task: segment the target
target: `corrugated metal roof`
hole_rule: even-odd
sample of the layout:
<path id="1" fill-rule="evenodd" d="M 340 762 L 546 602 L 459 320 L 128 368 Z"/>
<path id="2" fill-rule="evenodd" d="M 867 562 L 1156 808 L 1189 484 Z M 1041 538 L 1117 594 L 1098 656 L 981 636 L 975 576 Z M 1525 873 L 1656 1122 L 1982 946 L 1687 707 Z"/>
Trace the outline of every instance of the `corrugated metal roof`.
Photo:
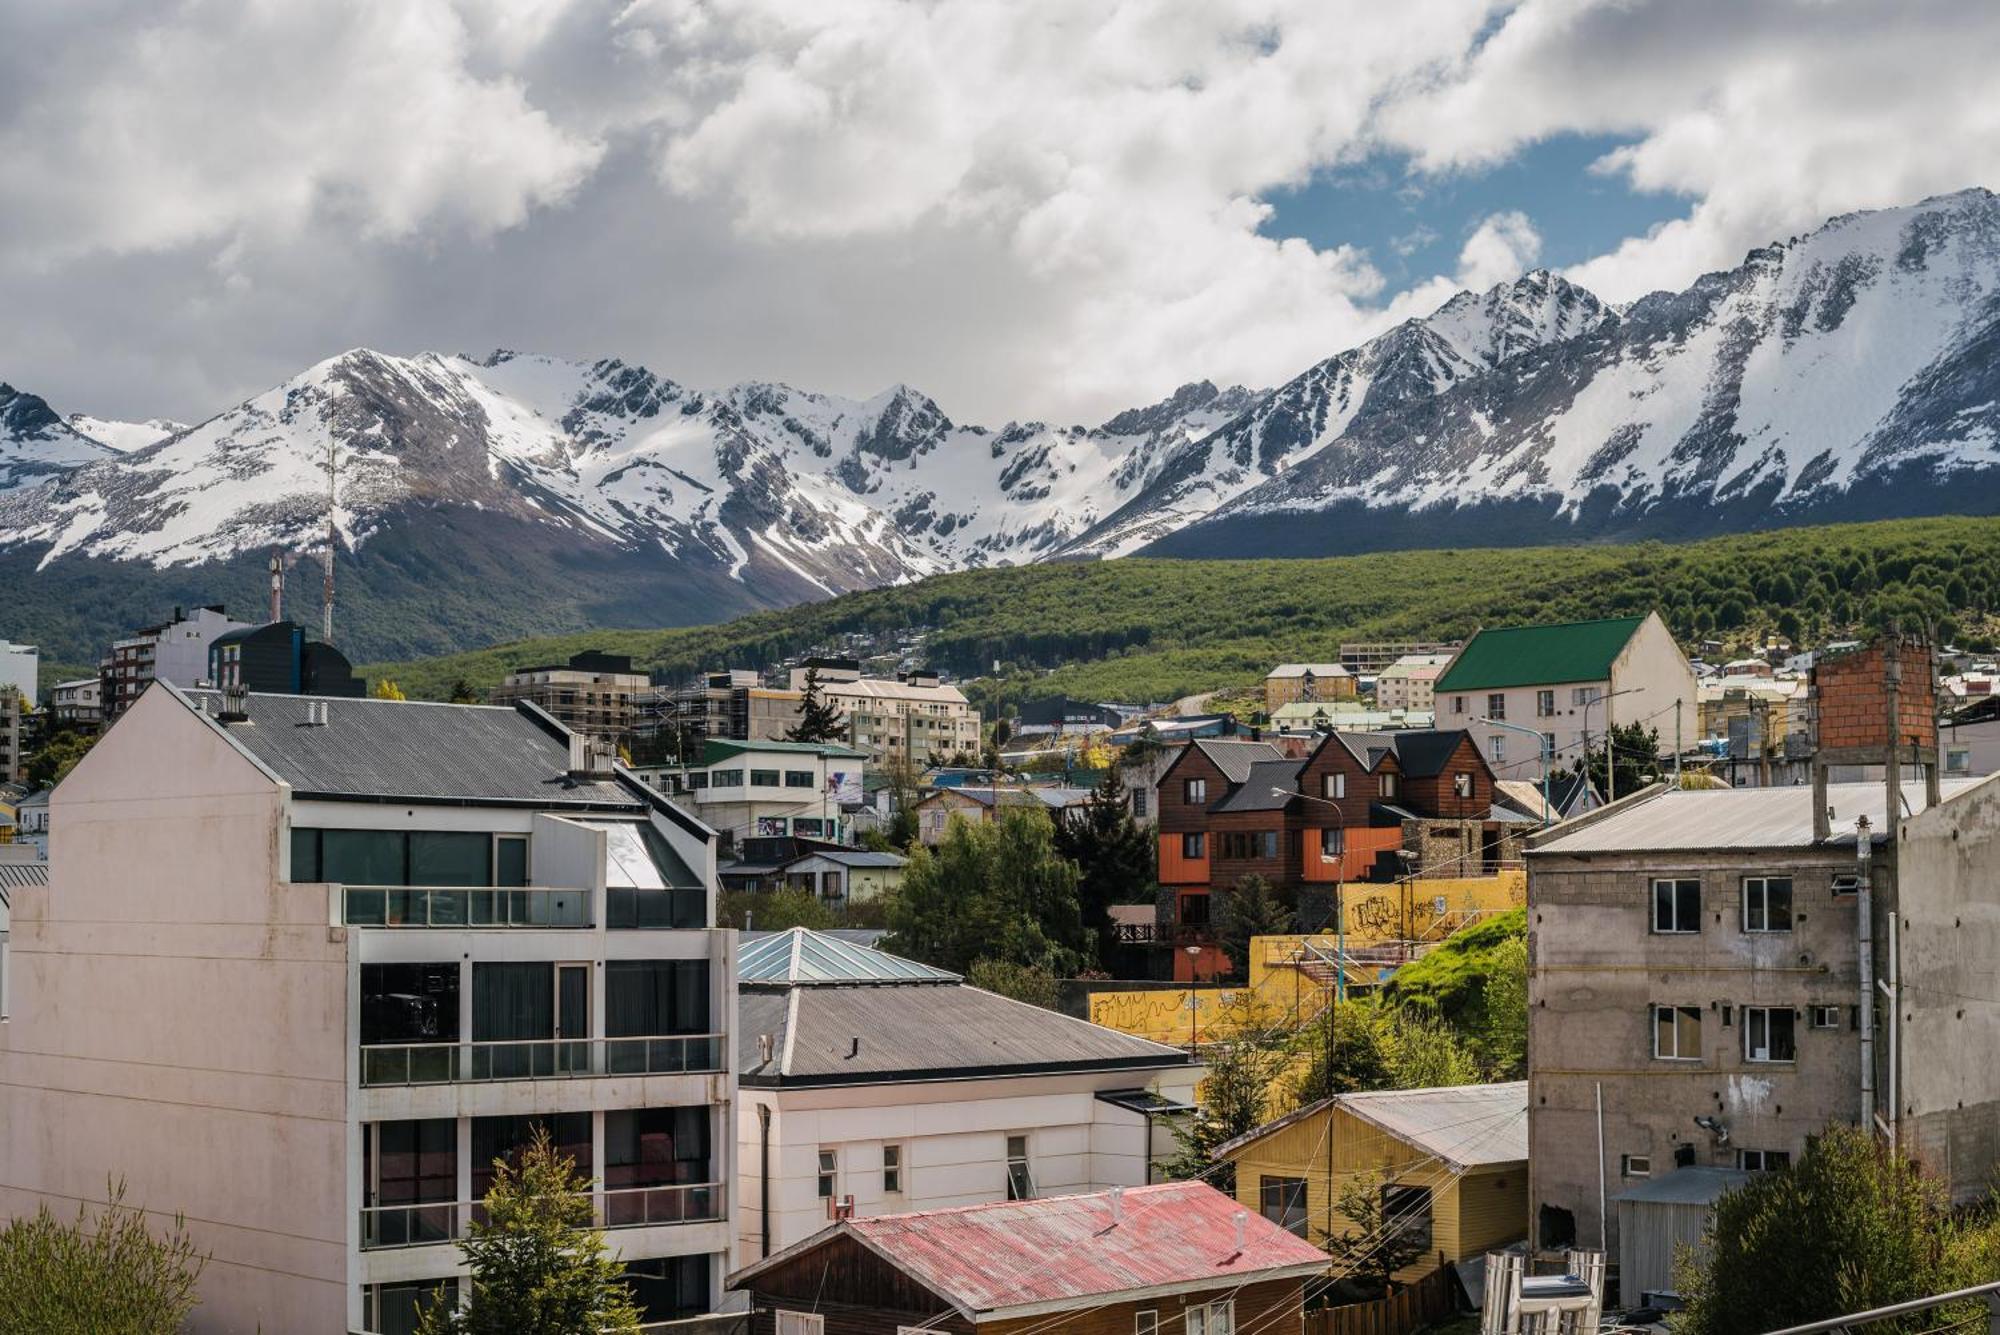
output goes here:
<path id="1" fill-rule="evenodd" d="M 843 744 L 829 743 L 806 743 L 758 740 L 708 739 L 704 745 L 703 765 L 709 765 L 733 755 L 755 752 L 807 755 L 846 759 L 865 758 L 867 753 Z"/>
<path id="2" fill-rule="evenodd" d="M 1067 1304 L 1212 1282 L 1217 1288 L 1322 1270 L 1330 1263 L 1325 1253 L 1204 1183 L 1190 1181 L 1124 1189 L 1115 1222 L 1109 1193 L 1063 1196 L 848 1220 L 771 1259 L 788 1260 L 846 1232 L 911 1278 L 970 1314 Z M 731 1279 L 735 1285 L 773 1262 L 766 1260 Z M 1239 1221 L 1244 1245 L 1236 1245 Z"/>
<path id="3" fill-rule="evenodd" d="M 1568 831 L 1558 828 L 1551 837 L 1530 847 L 1529 856 L 1588 853 L 1806 848 L 1813 846 L 1813 799 L 1810 785 L 1696 790 L 1666 789 Z M 1887 837 L 1882 783 L 1839 783 L 1828 786 L 1828 804 L 1833 809 L 1831 846 L 1854 846 L 1856 817 L 1867 816 L 1877 839 Z M 1926 797 L 1922 782 L 1902 786 L 1908 811 L 1922 811 Z M 1984 780 L 1944 780 L 1940 790 L 1946 800 Z"/>
<path id="4" fill-rule="evenodd" d="M 818 858 L 849 868 L 897 868 L 907 865 L 908 859 L 901 854 L 885 851 L 861 850 L 820 850 L 802 856 L 784 865 L 788 868 Z"/>
<path id="5" fill-rule="evenodd" d="M 1191 743 L 1213 762 L 1231 783 L 1242 783 L 1247 778 L 1251 766 L 1259 762 L 1282 760 L 1287 758 L 1277 746 L 1269 742 L 1198 738 Z"/>
<path id="6" fill-rule="evenodd" d="M 1725 1191 L 1739 1187 L 1749 1181 L 1752 1175 L 1747 1171 L 1722 1167 L 1692 1165 L 1679 1168 L 1658 1178 L 1651 1179 L 1617 1196 L 1614 1200 L 1660 1204 L 1709 1206 Z"/>
<path id="7" fill-rule="evenodd" d="M 644 801 L 615 780 L 574 781 L 568 778 L 569 752 L 566 738 L 527 713 L 511 707 L 251 693 L 245 700 L 246 722 L 219 724 L 225 735 L 302 794 L 335 798 L 444 800 L 535 803 L 548 806 L 609 805 L 644 811 Z M 206 705 L 212 722 L 222 703 L 219 692 L 189 691 L 181 693 L 196 708 Z M 317 726 L 308 722 L 307 707 L 325 707 L 329 722 Z"/>
<path id="8" fill-rule="evenodd" d="M 1180 1050 L 961 984 L 931 985 L 916 993 L 910 986 L 885 983 L 776 989 L 745 986 L 739 998 L 738 1040 L 743 1083 L 764 1085 L 885 1083 L 953 1076 L 1000 1075 L 1079 1070 L 1155 1069 L 1188 1065 L 1192 1060 Z M 757 1035 L 772 1034 L 778 1070 L 758 1069 Z"/>
<path id="9" fill-rule="evenodd" d="M 956 983 L 961 976 L 799 926 L 745 943 L 738 954 L 737 975 L 738 983 L 807 986 L 873 983 Z"/>
<path id="10" fill-rule="evenodd" d="M 1434 686 L 1438 693 L 1569 683 L 1586 683 L 1608 680 L 1611 665 L 1646 618 L 1641 616 L 1481 630 L 1466 644 Z"/>
<path id="11" fill-rule="evenodd" d="M 1345 678 L 1351 675 L 1343 665 L 1336 663 L 1289 663 L 1278 665 L 1267 674 L 1267 679 L 1287 679 L 1293 677 L 1302 677 L 1309 672 L 1316 677 Z"/>
<path id="12" fill-rule="evenodd" d="M 1338 1095 L 1335 1100 L 1346 1110 L 1455 1167 L 1465 1168 L 1523 1161 L 1528 1157 L 1527 1082 L 1515 1082 L 1410 1090 L 1381 1090 Z"/>

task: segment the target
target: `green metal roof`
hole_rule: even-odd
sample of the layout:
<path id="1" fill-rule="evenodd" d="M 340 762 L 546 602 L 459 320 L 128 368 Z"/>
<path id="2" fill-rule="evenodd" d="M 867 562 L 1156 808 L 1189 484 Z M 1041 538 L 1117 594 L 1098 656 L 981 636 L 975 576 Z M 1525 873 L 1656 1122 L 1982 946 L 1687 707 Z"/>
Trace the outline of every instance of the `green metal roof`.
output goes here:
<path id="1" fill-rule="evenodd" d="M 712 764 L 735 755 L 751 752 L 824 756 L 830 758 L 844 758 L 865 759 L 866 753 L 844 745 L 829 743 L 803 743 L 756 740 L 728 740 L 710 739 L 705 742 L 702 764 Z"/>
<path id="2" fill-rule="evenodd" d="M 1527 686 L 1604 681 L 1610 677 L 1610 666 L 1644 621 L 1644 615 L 1548 625 L 1481 630 L 1468 642 L 1434 686 L 1437 694 Z"/>

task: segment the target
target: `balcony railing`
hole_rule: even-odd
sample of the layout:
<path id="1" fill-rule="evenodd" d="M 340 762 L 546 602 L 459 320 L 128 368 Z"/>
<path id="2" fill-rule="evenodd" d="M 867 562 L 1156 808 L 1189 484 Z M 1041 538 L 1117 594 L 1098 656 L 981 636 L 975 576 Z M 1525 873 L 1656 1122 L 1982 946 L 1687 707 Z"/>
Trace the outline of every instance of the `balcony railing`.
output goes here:
<path id="1" fill-rule="evenodd" d="M 590 891 L 579 888 L 530 888 L 394 887 L 349 885 L 341 887 L 341 921 L 344 925 L 415 928 L 512 927 L 553 928 L 586 928 L 591 926 Z"/>
<path id="2" fill-rule="evenodd" d="M 628 1075 L 711 1073 L 723 1070 L 723 1036 L 709 1034 L 585 1039 L 537 1039 L 482 1042 L 362 1046 L 360 1080 L 364 1087 L 404 1086 L 518 1080 L 572 1079 Z"/>
<path id="3" fill-rule="evenodd" d="M 706 1183 L 609 1189 L 589 1192 L 594 1225 L 606 1229 L 665 1226 L 720 1221 L 724 1216 L 725 1191 L 721 1183 Z M 448 1242 L 459 1238 L 465 1225 L 486 1218 L 481 1202 L 399 1204 L 364 1208 L 361 1212 L 361 1249 L 374 1250 Z"/>

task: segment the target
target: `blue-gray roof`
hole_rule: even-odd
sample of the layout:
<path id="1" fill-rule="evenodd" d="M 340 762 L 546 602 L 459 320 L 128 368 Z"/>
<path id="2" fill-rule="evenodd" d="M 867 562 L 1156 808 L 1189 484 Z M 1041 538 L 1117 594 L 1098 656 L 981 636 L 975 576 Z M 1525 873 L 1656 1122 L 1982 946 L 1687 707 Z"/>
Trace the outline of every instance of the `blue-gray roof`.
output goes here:
<path id="1" fill-rule="evenodd" d="M 803 928 L 794 928 L 746 942 L 738 951 L 737 982 L 748 985 L 808 986 L 876 984 L 939 984 L 960 982 L 959 975 Z"/>

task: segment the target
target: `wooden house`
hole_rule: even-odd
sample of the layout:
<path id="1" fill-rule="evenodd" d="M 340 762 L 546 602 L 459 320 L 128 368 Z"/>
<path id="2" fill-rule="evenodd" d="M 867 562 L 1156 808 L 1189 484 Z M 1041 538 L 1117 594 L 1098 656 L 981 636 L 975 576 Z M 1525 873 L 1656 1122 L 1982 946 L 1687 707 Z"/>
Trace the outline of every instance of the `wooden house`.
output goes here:
<path id="1" fill-rule="evenodd" d="M 731 1276 L 728 1286 L 751 1295 L 750 1335 L 895 1335 L 912 1328 L 962 1335 L 1021 1335 L 1055 1329 L 1087 1335 L 1301 1335 L 1304 1285 L 1329 1267 L 1327 1255 L 1204 1183 L 1189 1181 L 1105 1192 L 844 1220 Z"/>

